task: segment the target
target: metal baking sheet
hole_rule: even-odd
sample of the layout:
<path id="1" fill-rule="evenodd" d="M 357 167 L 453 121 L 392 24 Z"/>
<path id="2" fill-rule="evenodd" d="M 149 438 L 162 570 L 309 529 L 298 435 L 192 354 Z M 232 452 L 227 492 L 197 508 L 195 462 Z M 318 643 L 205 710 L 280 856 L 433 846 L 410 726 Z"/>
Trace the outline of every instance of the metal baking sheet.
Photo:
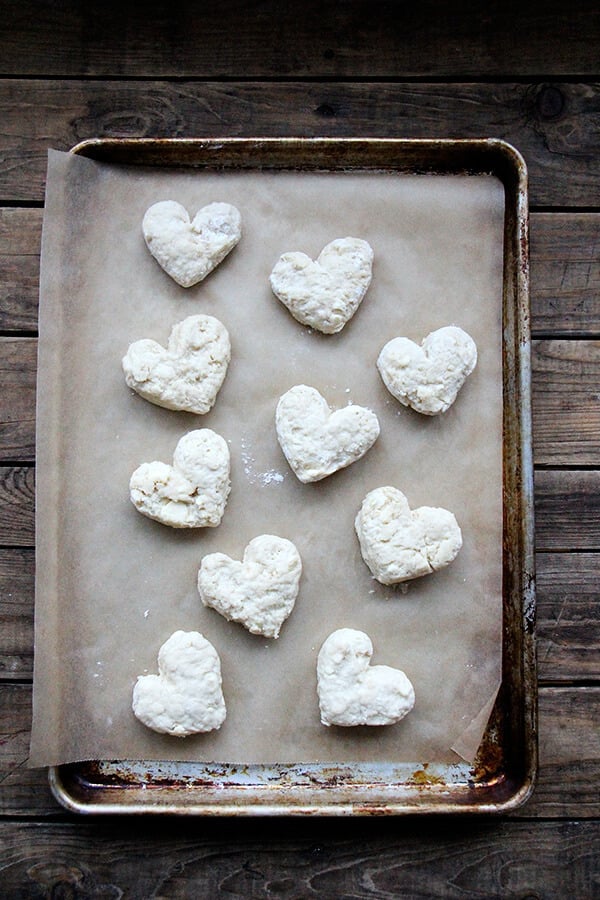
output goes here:
<path id="1" fill-rule="evenodd" d="M 453 141 L 350 139 L 269 139 L 167 140 L 91 140 L 75 147 L 73 152 L 102 162 L 144 166 L 193 167 L 206 170 L 380 171 L 409 174 L 496 175 L 505 187 L 503 310 L 503 592 L 502 685 L 474 764 L 401 763 L 245 765 L 143 761 L 96 761 L 52 767 L 49 780 L 56 797 L 70 810 L 93 813 L 140 812 L 228 815 L 283 814 L 397 814 L 405 812 L 504 812 L 521 804 L 532 790 L 536 767 L 536 712 L 533 634 L 535 601 L 534 592 L 528 293 L 528 234 L 526 166 L 517 152 L 504 142 L 490 140 Z"/>

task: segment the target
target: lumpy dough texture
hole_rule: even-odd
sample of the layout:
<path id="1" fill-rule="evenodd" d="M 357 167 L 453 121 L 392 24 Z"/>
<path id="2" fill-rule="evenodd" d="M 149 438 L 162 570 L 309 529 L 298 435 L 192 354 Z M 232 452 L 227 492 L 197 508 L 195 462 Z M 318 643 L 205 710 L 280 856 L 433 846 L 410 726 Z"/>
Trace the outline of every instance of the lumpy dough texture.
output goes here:
<path id="1" fill-rule="evenodd" d="M 467 377 L 473 372 L 477 362 L 477 351 L 475 343 L 467 333 L 455 326 L 446 326 L 431 333 L 425 338 L 420 346 L 405 337 L 397 337 L 388 342 L 380 352 L 377 363 L 381 377 L 391 394 L 405 406 L 409 406 L 421 414 L 432 416 L 447 411 L 454 402 Z"/>
<path id="2" fill-rule="evenodd" d="M 164 271 L 182 287 L 188 288 L 200 282 L 220 264 L 241 238 L 241 217 L 237 208 L 228 203 L 215 202 L 201 208 L 191 221 L 186 209 L 176 201 L 164 200 L 152 205 L 145 213 L 142 225 L 143 235 L 149 251 Z"/>
<path id="3" fill-rule="evenodd" d="M 367 241 L 353 237 L 337 238 L 325 246 L 315 261 L 302 252 L 294 251 L 285 253 L 279 258 L 270 275 L 270 284 L 274 293 L 297 321 L 325 334 L 332 334 L 340 331 L 356 312 L 366 293 L 372 278 L 373 251 Z"/>
<path id="4" fill-rule="evenodd" d="M 221 523 L 230 489 L 230 455 L 226 441 L 211 429 L 200 429 L 189 432 L 180 439 L 174 453 L 172 466 L 160 461 L 144 463 L 133 472 L 130 481 L 130 499 L 140 513 L 163 524 L 176 528 L 215 527 Z"/>
<path id="5" fill-rule="evenodd" d="M 220 661 L 217 651 L 205 637 L 197 632 L 176 631 L 161 647 L 158 654 L 158 674 L 139 675 L 133 690 L 132 708 L 135 715 L 144 725 L 157 732 L 178 737 L 219 729 L 226 717 L 226 709 L 223 695 Z"/>
<path id="6" fill-rule="evenodd" d="M 318 481 L 351 464 L 365 455 L 379 436 L 380 428 L 376 414 L 365 407 L 350 405 L 335 411 L 330 410 L 327 402 L 316 389 L 305 385 L 296 385 L 284 394 L 279 400 L 276 411 L 276 433 L 283 452 L 290 466 L 300 481 L 305 483 Z"/>
<path id="7" fill-rule="evenodd" d="M 415 701 L 414 688 L 408 677 L 401 670 L 384 665 L 370 666 L 373 649 L 372 643 L 367 633 L 349 628 L 341 628 L 330 634 L 321 647 L 317 663 L 317 686 L 322 725 L 350 727 L 361 725 L 376 726 L 393 724 L 404 718 L 413 708 Z"/>
<path id="8" fill-rule="evenodd" d="M 372 574 L 380 583 L 388 585 L 403 582 L 429 574 L 446 566 L 454 560 L 462 546 L 462 534 L 455 517 L 451 512 L 443 508 L 423 507 L 411 510 L 404 494 L 394 487 L 384 486 L 367 493 L 355 521 L 355 527 L 362 555 Z"/>
<path id="9" fill-rule="evenodd" d="M 234 560 L 222 553 L 212 553 L 203 558 L 198 577 L 198 588 L 203 604 L 214 609 L 226 618 L 241 624 L 251 632 L 269 638 L 278 638 L 282 625 L 292 612 L 298 594 L 302 565 L 300 555 L 296 547 L 290 540 L 273 535 L 266 534 L 253 538 L 245 549 L 242 561 Z"/>
<path id="10" fill-rule="evenodd" d="M 143 398 L 161 407 L 199 414 L 206 414 L 213 406 L 226 374 L 231 355 L 229 335 L 224 325 L 214 317 L 202 314 L 189 317 L 173 326 L 166 349 L 152 339 L 141 339 L 131 344 L 122 362 L 126 383 Z"/>

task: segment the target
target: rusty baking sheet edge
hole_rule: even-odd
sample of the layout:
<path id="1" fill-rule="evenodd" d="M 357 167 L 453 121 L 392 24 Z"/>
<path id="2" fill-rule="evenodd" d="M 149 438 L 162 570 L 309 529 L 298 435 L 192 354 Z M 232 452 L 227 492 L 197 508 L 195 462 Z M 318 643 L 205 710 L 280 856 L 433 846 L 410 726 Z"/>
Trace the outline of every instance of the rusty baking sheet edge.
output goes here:
<path id="1" fill-rule="evenodd" d="M 475 763 L 336 766 L 232 766 L 214 764 L 131 761 L 95 761 L 50 767 L 49 782 L 54 795 L 70 812 L 100 814 L 237 815 L 385 815 L 436 813 L 505 813 L 520 807 L 533 791 L 537 769 L 537 706 L 535 652 L 535 581 L 533 541 L 533 472 L 531 439 L 528 208 L 527 168 L 522 157 L 512 145 L 497 139 L 253 138 L 197 139 L 137 139 L 92 139 L 76 145 L 70 152 L 113 164 L 215 168 L 334 170 L 354 169 L 435 174 L 494 174 L 504 183 L 506 200 L 503 302 L 504 491 L 503 608 L 503 682 Z"/>

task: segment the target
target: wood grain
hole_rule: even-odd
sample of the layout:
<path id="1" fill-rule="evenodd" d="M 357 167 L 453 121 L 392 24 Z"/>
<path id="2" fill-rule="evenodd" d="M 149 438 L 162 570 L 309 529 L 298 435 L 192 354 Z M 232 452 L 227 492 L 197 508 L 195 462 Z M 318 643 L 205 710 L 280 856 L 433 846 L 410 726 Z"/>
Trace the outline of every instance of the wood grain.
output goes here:
<path id="1" fill-rule="evenodd" d="M 600 741 L 598 737 L 598 724 L 600 713 L 600 687 L 542 688 L 539 695 L 539 748 L 540 764 L 538 782 L 532 800 L 520 812 L 521 816 L 553 817 L 566 816 L 582 817 L 600 815 L 600 795 L 598 791 L 600 776 Z"/>
<path id="2" fill-rule="evenodd" d="M 578 337 L 587 338 L 600 336 L 600 213 L 537 213 L 531 214 L 531 300 L 532 328 L 534 336 Z M 43 211 L 39 209 L 0 208 L 0 331 L 36 330 L 39 286 L 39 259 Z"/>
<path id="3" fill-rule="evenodd" d="M 32 547 L 34 543 L 35 500 L 34 496 L 35 476 L 33 467 L 13 466 L 0 466 L 0 547 Z"/>
<path id="4" fill-rule="evenodd" d="M 0 338 L 0 381 L 2 388 L 0 395 L 0 460 L 15 460 L 24 461 L 33 460 L 35 456 L 35 418 L 37 354 L 37 340 L 30 338 Z"/>
<path id="5" fill-rule="evenodd" d="M 37 331 L 37 320 L 41 235 L 43 211 L 39 209 L 28 209 L 9 208 L 0 210 L 0 331 Z"/>
<path id="6" fill-rule="evenodd" d="M 596 550 L 600 549 L 600 471 L 541 470 L 537 472 L 535 478 L 535 522 L 536 546 L 538 550 L 555 551 L 571 551 Z"/>
<path id="7" fill-rule="evenodd" d="M 18 679 L 31 678 L 33 674 L 33 659 L 34 579 L 34 551 L 30 548 L 17 548 L 13 549 L 0 549 L 0 679 Z"/>
<path id="8" fill-rule="evenodd" d="M 130 900 L 152 898 L 263 898 L 339 900 L 410 898 L 475 898 L 568 898 L 592 900 L 599 875 L 600 829 L 595 822 L 538 823 L 466 820 L 448 822 L 438 820 L 377 823 L 372 821 L 301 822 L 259 821 L 251 826 L 241 821 L 225 823 L 172 822 L 159 828 L 150 823 L 113 821 L 105 829 L 93 822 L 0 824 L 0 846 L 6 861 L 3 867 L 5 896 L 33 900 L 52 897 L 126 897 Z"/>
<path id="9" fill-rule="evenodd" d="M 76 0 L 44 5 L 42 16 L 35 0 L 3 1 L 0 5 L 5 36 L 0 46 L 0 71 L 58 77 L 66 75 L 172 77 L 348 77 L 423 76 L 476 78 L 505 75 L 589 73 L 597 68 L 596 50 L 600 33 L 597 6 L 591 2 L 574 2 L 568 7 L 551 0 L 541 7 L 530 0 L 513 5 L 491 0 L 483 8 L 477 0 L 463 0 L 458 8 L 432 0 L 422 0 L 417 4 L 355 0 L 343 3 L 303 0 L 301 8 L 271 0 L 245 4 L 232 0 L 204 2 L 200 11 L 195 3 L 177 1 L 176 6 L 155 6 L 151 16 L 132 15 L 130 5 L 109 1 L 93 8 Z"/>
<path id="10" fill-rule="evenodd" d="M 599 461 L 600 431 L 600 341 L 560 340 L 533 341 L 532 349 L 533 425 L 534 458 L 536 463 L 554 466 L 597 465 Z"/>
<path id="11" fill-rule="evenodd" d="M 588 553 L 538 553 L 536 558 L 537 578 L 537 640 L 538 674 L 540 682 L 597 679 L 600 671 L 600 554 Z"/>
<path id="12" fill-rule="evenodd" d="M 532 329 L 535 336 L 551 336 L 592 337 L 600 334 L 600 215 L 592 213 L 535 213 L 531 216 L 530 231 Z"/>
<path id="13" fill-rule="evenodd" d="M 43 769 L 27 769 L 31 728 L 32 698 L 32 687 L 28 684 L 0 683 L 0 815 L 15 815 L 22 809 L 26 815 L 28 810 L 35 811 L 34 815 L 45 815 L 56 811 L 60 808 L 52 796 L 47 783 L 47 771 Z"/>
<path id="14" fill-rule="evenodd" d="M 600 86 L 592 83 L 465 83 L 455 84 L 419 83 L 303 83 L 112 81 L 57 81 L 0 79 L 0 117 L 3 122 L 0 159 L 0 201 L 39 201 L 43 199 L 48 147 L 64 151 L 85 138 L 147 136 L 331 136 L 388 136 L 441 138 L 498 137 L 513 143 L 524 154 L 529 170 L 531 204 L 600 207 L 600 158 L 597 153 L 597 120 L 600 113 Z M 36 116 L 23 116 L 23 108 L 36 109 Z"/>

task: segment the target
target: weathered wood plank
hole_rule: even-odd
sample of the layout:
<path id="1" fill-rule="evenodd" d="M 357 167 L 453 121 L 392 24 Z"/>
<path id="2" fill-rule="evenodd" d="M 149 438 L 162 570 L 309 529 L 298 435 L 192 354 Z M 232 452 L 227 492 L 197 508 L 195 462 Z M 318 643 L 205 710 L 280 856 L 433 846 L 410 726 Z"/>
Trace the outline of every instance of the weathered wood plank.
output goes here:
<path id="1" fill-rule="evenodd" d="M 536 558 L 537 576 L 537 640 L 538 674 L 540 682 L 597 679 L 600 671 L 600 555 L 591 553 L 538 553 Z"/>
<path id="2" fill-rule="evenodd" d="M 33 674 L 33 658 L 34 580 L 35 553 L 32 548 L 17 548 L 13 549 L 0 549 L 0 678 L 5 679 L 13 678 L 18 679 L 31 678 Z"/>
<path id="3" fill-rule="evenodd" d="M 9 208 L 0 210 L 0 331 L 37 330 L 37 318 L 41 232 L 43 211 L 39 209 L 28 209 Z"/>
<path id="4" fill-rule="evenodd" d="M 47 815 L 55 812 L 60 808 L 52 796 L 47 782 L 47 769 L 28 769 L 26 764 L 29 756 L 29 745 L 31 728 L 32 694 L 31 685 L 0 683 L 0 815 L 26 815 L 30 812 L 35 815 Z"/>
<path id="5" fill-rule="evenodd" d="M 600 334 L 600 215 L 592 213 L 533 213 L 530 224 L 532 328 L 534 335 L 592 336 Z"/>
<path id="6" fill-rule="evenodd" d="M 171 6 L 156 6 L 149 16 L 132 15 L 129 5 L 109 2 L 93 8 L 76 0 L 41 6 L 33 0 L 5 1 L 0 4 L 4 34 L 0 50 L 0 72 L 50 76 L 113 75 L 164 77 L 283 77 L 470 76 L 474 78 L 509 75 L 586 73 L 597 69 L 597 49 L 600 27 L 594 2 L 577 2 L 567 6 L 553 0 L 542 5 L 526 0 L 514 6 L 492 0 L 484 8 L 475 0 L 465 0 L 457 6 L 426 0 L 414 5 L 362 0 L 341 3 L 304 0 L 301 8 L 271 0 L 248 4 L 233 0 L 203 3 L 200 13 L 196 3 L 178 2 L 175 13 Z"/>
<path id="7" fill-rule="evenodd" d="M 600 341 L 560 340 L 533 341 L 532 348 L 533 426 L 534 456 L 536 463 L 555 466 L 594 465 L 599 463 L 600 437 L 600 406 L 598 402 L 600 378 Z"/>
<path id="8" fill-rule="evenodd" d="M 532 800 L 519 811 L 519 816 L 556 817 L 582 817 L 600 815 L 600 794 L 597 789 L 600 779 L 600 739 L 598 729 L 600 710 L 600 688 L 541 688 L 539 695 L 539 748 L 540 764 L 538 781 Z"/>
<path id="9" fill-rule="evenodd" d="M 600 444 L 600 407 L 597 400 L 600 377 L 600 341 L 564 340 L 533 341 L 532 349 L 534 444 L 535 461 L 539 464 L 568 466 L 597 464 L 599 458 Z M 35 453 L 35 399 L 37 352 L 37 341 L 33 338 L 7 338 L 0 338 L 0 378 L 4 386 L 0 398 L 0 460 L 32 461 Z"/>
<path id="10" fill-rule="evenodd" d="M 597 787 L 600 776 L 600 741 L 598 737 L 598 718 L 600 714 L 600 688 L 542 687 L 540 691 L 539 719 L 540 773 L 534 796 L 519 812 L 519 816 L 572 816 L 580 818 L 600 816 L 600 796 Z M 0 815 L 45 815 L 56 812 L 58 808 L 45 783 L 46 771 L 26 769 L 31 722 L 31 686 L 23 684 L 0 683 Z"/>
<path id="11" fill-rule="evenodd" d="M 0 460 L 33 460 L 35 456 L 36 381 L 37 359 L 37 340 L 32 338 L 0 338 L 0 381 L 2 388 L 0 395 Z"/>
<path id="12" fill-rule="evenodd" d="M 597 153 L 596 123 L 600 110 L 600 85 L 590 83 L 496 84 L 289 83 L 105 82 L 18 80 L 0 80 L 0 115 L 3 125 L 0 147 L 0 200 L 43 200 L 47 148 L 65 149 L 88 137 L 294 135 L 440 137 L 499 137 L 514 143 L 529 164 L 531 204 L 600 206 L 600 159 Z M 23 109 L 36 109 L 36 115 L 24 116 Z"/>
<path id="13" fill-rule="evenodd" d="M 34 543 L 35 500 L 34 495 L 35 475 L 33 467 L 5 466 L 0 468 L 0 546 L 17 547 L 32 547 Z"/>
<path id="14" fill-rule="evenodd" d="M 554 333 L 558 336 L 591 337 L 600 335 L 600 213 L 536 213 L 531 214 L 531 301 L 533 334 L 547 336 Z M 39 284 L 39 258 L 43 210 L 39 209 L 0 208 L 0 331 L 36 330 Z"/>
<path id="15" fill-rule="evenodd" d="M 0 208 L 0 258 L 6 256 L 21 257 L 32 256 L 39 259 L 43 212 L 42 208 L 12 208 Z"/>
<path id="16" fill-rule="evenodd" d="M 536 525 L 535 529 L 537 549 L 546 551 L 593 550 L 600 549 L 600 471 L 541 470 L 536 473 L 535 506 Z"/>
<path id="17" fill-rule="evenodd" d="M 134 900 L 156 897 L 256 898 L 276 896 L 286 900 L 304 896 L 332 900 L 409 897 L 414 898 L 531 898 L 592 900 L 599 876 L 600 824 L 593 822 L 552 822 L 536 823 L 496 820 L 453 820 L 451 826 L 444 818 L 429 821 L 361 820 L 338 822 L 261 820 L 251 825 L 241 820 L 219 823 L 169 821 L 168 827 L 137 820 L 133 829 L 128 821 L 0 824 L 0 843 L 5 861 L 3 868 L 6 896 L 41 900 L 48 897 L 125 897 Z"/>

